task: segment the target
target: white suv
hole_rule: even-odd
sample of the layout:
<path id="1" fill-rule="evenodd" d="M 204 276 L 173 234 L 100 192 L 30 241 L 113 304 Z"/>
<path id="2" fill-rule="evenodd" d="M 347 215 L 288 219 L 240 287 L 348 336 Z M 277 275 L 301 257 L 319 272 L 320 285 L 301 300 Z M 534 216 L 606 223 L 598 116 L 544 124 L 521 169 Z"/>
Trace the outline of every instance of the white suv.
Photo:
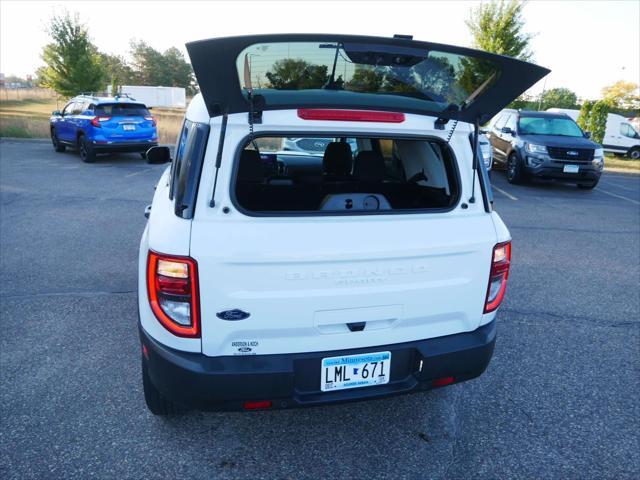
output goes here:
<path id="1" fill-rule="evenodd" d="M 167 414 L 186 408 L 217 410 L 287 408 L 374 398 L 429 389 L 468 380 L 483 373 L 492 355 L 496 333 L 496 311 L 504 296 L 510 261 L 510 233 L 492 208 L 486 173 L 477 154 L 478 127 L 547 73 L 547 69 L 512 59 L 464 48 L 420 42 L 409 39 L 310 34 L 253 36 L 205 40 L 186 45 L 202 92 L 190 104 L 172 161 L 167 147 L 154 147 L 147 153 L 150 163 L 172 162 L 159 180 L 139 250 L 139 308 L 144 392 L 148 407 L 154 414 Z M 332 139 L 321 153 L 280 151 L 285 138 Z"/>

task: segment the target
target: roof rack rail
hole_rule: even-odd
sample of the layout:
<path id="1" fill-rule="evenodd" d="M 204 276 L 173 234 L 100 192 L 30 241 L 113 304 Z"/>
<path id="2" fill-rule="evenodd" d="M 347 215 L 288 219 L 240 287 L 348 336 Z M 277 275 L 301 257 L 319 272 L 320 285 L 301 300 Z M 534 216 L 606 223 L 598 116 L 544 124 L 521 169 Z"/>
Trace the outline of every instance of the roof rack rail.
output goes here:
<path id="1" fill-rule="evenodd" d="M 127 93 L 117 93 L 114 95 L 112 95 L 108 92 L 82 92 L 78 95 L 83 96 L 91 97 L 96 99 L 105 97 L 122 98 L 127 98 L 131 100 L 135 100 L 136 99 Z"/>

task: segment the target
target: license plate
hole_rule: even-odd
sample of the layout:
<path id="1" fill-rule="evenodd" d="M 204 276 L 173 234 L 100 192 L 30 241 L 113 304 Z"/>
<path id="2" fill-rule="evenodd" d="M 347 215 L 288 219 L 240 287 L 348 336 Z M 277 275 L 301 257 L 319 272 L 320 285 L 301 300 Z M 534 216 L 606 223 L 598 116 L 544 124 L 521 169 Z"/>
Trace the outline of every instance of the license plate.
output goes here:
<path id="1" fill-rule="evenodd" d="M 563 170 L 564 173 L 578 173 L 579 171 L 579 166 L 577 165 L 564 165 Z"/>
<path id="2" fill-rule="evenodd" d="M 387 351 L 346 356 L 323 358 L 321 364 L 321 390 L 325 392 L 361 387 L 385 384 L 389 382 L 390 371 L 391 353 Z"/>
<path id="3" fill-rule="evenodd" d="M 123 130 L 126 131 L 132 131 L 136 130 L 136 126 L 131 124 L 124 124 L 123 126 Z"/>

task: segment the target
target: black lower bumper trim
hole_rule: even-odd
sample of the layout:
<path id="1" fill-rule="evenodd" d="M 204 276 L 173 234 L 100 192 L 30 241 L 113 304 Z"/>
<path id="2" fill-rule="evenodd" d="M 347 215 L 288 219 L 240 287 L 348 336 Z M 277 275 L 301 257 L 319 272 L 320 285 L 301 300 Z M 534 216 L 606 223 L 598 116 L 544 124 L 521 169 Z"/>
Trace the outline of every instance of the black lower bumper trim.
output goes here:
<path id="1" fill-rule="evenodd" d="M 526 170 L 527 174 L 533 177 L 562 180 L 562 181 L 578 183 L 590 183 L 597 182 L 601 175 L 601 171 L 597 170 L 591 168 L 587 169 L 580 165 L 580 169 L 578 173 L 565 173 L 562 168 L 550 167 L 527 167 Z"/>
<path id="2" fill-rule="evenodd" d="M 139 142 L 141 143 L 111 144 L 92 144 L 92 149 L 97 153 L 115 153 L 138 152 L 146 152 L 150 148 L 159 144 L 156 142 Z"/>
<path id="3" fill-rule="evenodd" d="M 209 357 L 202 354 L 182 352 L 167 347 L 150 338 L 140 327 L 140 339 L 147 348 L 148 356 L 145 360 L 151 380 L 158 390 L 168 398 L 181 405 L 202 410 L 241 410 L 245 401 L 271 400 L 274 408 L 288 408 L 377 398 L 431 389 L 433 380 L 453 376 L 455 383 L 477 377 L 485 370 L 492 356 L 496 335 L 496 326 L 494 321 L 474 331 L 419 341 L 357 349 L 305 353 L 270 355 Z M 321 359 L 327 357 L 356 354 L 390 350 L 392 357 L 389 384 L 322 393 L 320 387 Z"/>

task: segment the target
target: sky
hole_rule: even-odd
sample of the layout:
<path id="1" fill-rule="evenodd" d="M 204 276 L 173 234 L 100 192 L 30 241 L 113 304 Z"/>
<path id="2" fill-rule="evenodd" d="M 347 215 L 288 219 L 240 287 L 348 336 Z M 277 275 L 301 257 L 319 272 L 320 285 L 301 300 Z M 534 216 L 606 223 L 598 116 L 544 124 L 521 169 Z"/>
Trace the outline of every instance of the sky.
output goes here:
<path id="1" fill-rule="evenodd" d="M 342 33 L 387 36 L 395 34 L 412 34 L 415 39 L 471 47 L 472 39 L 465 24 L 471 9 L 481 3 L 476 1 L 326 1 L 235 1 L 231 2 L 181 1 L 32 1 L 0 0 L 0 73 L 22 76 L 33 73 L 42 63 L 40 54 L 48 39 L 45 28 L 50 17 L 65 10 L 78 13 L 82 21 L 87 24 L 93 41 L 101 51 L 127 57 L 130 39 L 143 40 L 156 49 L 163 50 L 174 46 L 186 53 L 185 42 L 213 37 L 267 33 Z M 553 70 L 550 74 L 529 90 L 528 94 L 539 94 L 543 88 L 567 87 L 577 93 L 580 98 L 596 99 L 604 86 L 623 80 L 640 83 L 640 0 L 575 1 L 529 0 L 524 9 L 525 31 L 534 34 L 531 44 L 534 62 Z"/>

